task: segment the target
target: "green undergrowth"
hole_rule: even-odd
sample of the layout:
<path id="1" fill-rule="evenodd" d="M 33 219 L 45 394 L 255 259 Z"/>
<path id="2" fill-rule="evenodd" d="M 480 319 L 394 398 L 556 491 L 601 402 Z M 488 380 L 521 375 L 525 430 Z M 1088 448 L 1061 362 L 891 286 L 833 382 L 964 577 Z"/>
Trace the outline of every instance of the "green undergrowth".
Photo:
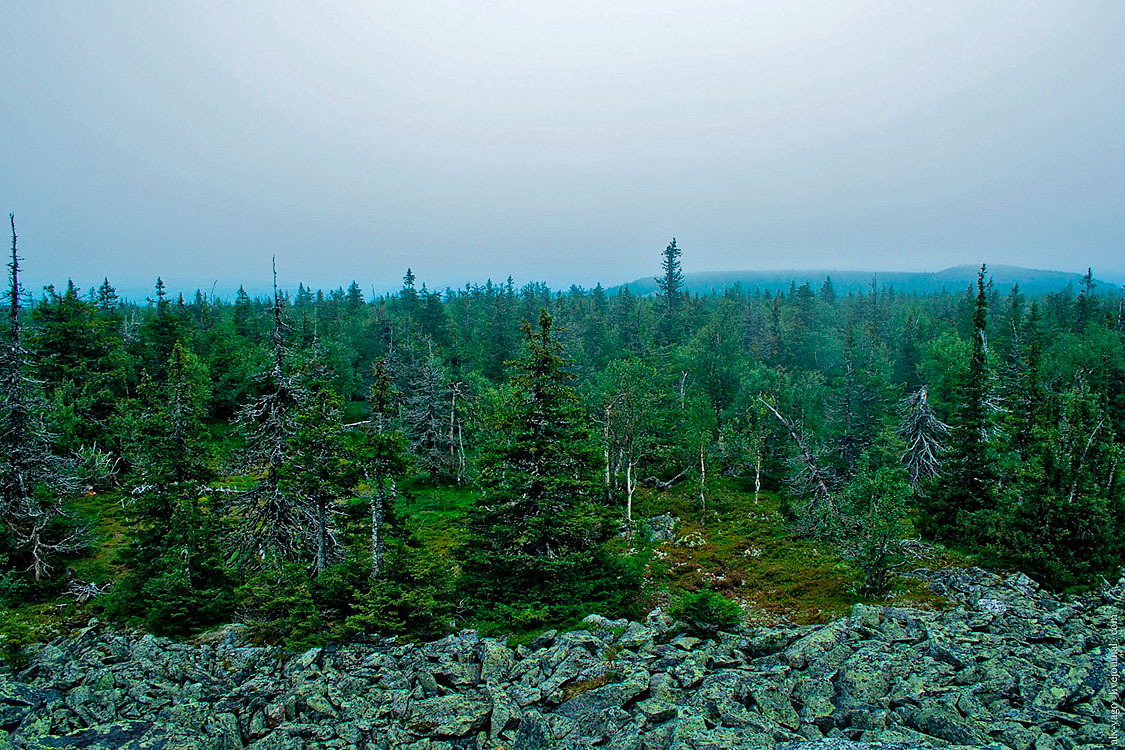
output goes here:
<path id="1" fill-rule="evenodd" d="M 697 484 L 685 481 L 668 490 L 639 488 L 635 496 L 633 533 L 610 541 L 609 549 L 641 561 L 645 568 L 643 606 L 683 607 L 702 597 L 717 594 L 737 604 L 747 625 L 764 625 L 787 621 L 799 624 L 823 623 L 847 614 L 855 603 L 881 603 L 942 609 L 950 604 L 917 578 L 899 575 L 887 600 L 873 602 L 858 595 L 859 572 L 829 544 L 799 537 L 792 532 L 783 515 L 783 499 L 775 493 L 762 492 L 756 501 L 752 488 L 742 481 L 723 478 L 708 484 L 706 510 L 700 506 Z M 466 517 L 480 493 L 468 486 L 436 486 L 417 480 L 400 483 L 393 512 L 401 525 L 452 574 L 457 575 L 457 549 L 465 541 Z M 102 585 L 122 575 L 121 551 L 125 545 L 130 510 L 129 497 L 121 492 L 107 492 L 75 498 L 67 505 L 76 520 L 87 527 L 91 545 L 86 552 L 65 562 L 76 578 Z M 0 646 L 9 656 L 17 652 L 19 643 L 48 640 L 97 611 L 97 604 L 80 607 L 68 602 L 59 590 L 57 595 L 0 612 Z M 551 623 L 530 612 L 508 612 L 494 622 L 461 623 L 509 633 L 513 642 L 528 643 L 544 630 L 580 627 L 579 617 Z M 647 518 L 665 514 L 677 518 L 674 541 L 649 541 L 644 531 Z M 912 568 L 966 565 L 967 558 L 939 548 L 910 563 Z M 356 497 L 346 505 L 353 524 L 361 532 L 366 521 L 366 497 Z M 241 477 L 225 477 L 215 485 L 240 489 L 247 480 Z M 366 542 L 360 533 L 354 542 L 361 547 Z"/>
<path id="2" fill-rule="evenodd" d="M 26 655 L 21 650 L 24 645 L 45 642 L 61 634 L 82 626 L 98 608 L 95 602 L 76 603 L 66 590 L 66 582 L 71 579 L 103 586 L 115 580 L 124 570 L 119 554 L 127 543 L 128 507 L 129 499 L 126 493 L 117 490 L 73 497 L 64 504 L 71 522 L 85 531 L 86 547 L 78 553 L 60 560 L 50 576 L 39 583 L 26 581 L 18 591 L 8 592 L 8 606 L 0 609 L 0 659 L 18 667 Z"/>
<path id="3" fill-rule="evenodd" d="M 69 501 L 67 508 L 77 522 L 87 529 L 89 547 L 86 554 L 69 560 L 66 564 L 79 580 L 100 584 L 111 581 L 123 572 L 119 557 L 121 551 L 128 543 L 127 533 L 130 520 L 129 512 L 130 498 L 125 491 L 116 490 L 80 496 Z"/>
<path id="4" fill-rule="evenodd" d="M 672 602 L 687 592 L 715 591 L 740 605 L 749 624 L 768 624 L 786 620 L 799 624 L 823 623 L 847 614 L 855 603 L 879 603 L 934 608 L 949 607 L 949 602 L 929 588 L 923 580 L 899 575 L 887 600 L 874 601 L 858 595 L 859 572 L 851 562 L 841 557 L 830 544 L 800 538 L 791 531 L 782 514 L 782 496 L 763 491 L 755 503 L 752 487 L 737 479 L 721 479 L 708 484 L 706 513 L 700 508 L 697 484 L 687 480 L 666 491 L 640 487 L 634 498 L 634 537 L 614 540 L 610 547 L 622 553 L 640 553 L 647 558 L 645 600 L 649 605 Z M 455 551 L 464 538 L 464 517 L 478 496 L 472 488 L 433 486 L 417 483 L 402 486 L 396 512 L 428 549 L 455 567 Z M 644 541 L 644 519 L 666 513 L 678 518 L 674 543 Z M 528 642 L 545 629 L 574 627 L 578 623 L 535 623 L 530 615 L 527 622 L 509 622 L 515 642 Z M 938 548 L 913 567 L 947 567 L 967 564 L 965 558 Z"/>
<path id="5" fill-rule="evenodd" d="M 456 550 L 464 540 L 465 530 L 464 518 L 477 500 L 478 492 L 467 486 L 438 486 L 415 482 L 401 486 L 395 510 L 396 514 L 430 551 L 448 561 L 451 565 L 455 563 L 454 556 Z"/>
<path id="6" fill-rule="evenodd" d="M 25 665 L 27 655 L 23 650 L 24 645 L 49 641 L 55 637 L 84 624 L 86 618 L 74 606 L 63 606 L 50 602 L 37 602 L 0 609 L 0 661 L 18 669 Z"/>
<path id="7" fill-rule="evenodd" d="M 782 497 L 765 491 L 755 500 L 752 488 L 740 480 L 722 479 L 708 484 L 705 511 L 701 506 L 696 483 L 684 482 L 667 491 L 640 488 L 634 500 L 638 528 L 643 528 L 643 519 L 668 513 L 678 519 L 674 542 L 657 543 L 649 584 L 672 600 L 686 591 L 713 590 L 742 605 L 749 624 L 765 624 L 786 620 L 799 624 L 823 623 L 846 614 L 855 603 L 873 603 L 857 594 L 859 573 L 851 562 L 841 557 L 831 544 L 801 538 L 791 532 L 782 515 Z M 890 596 L 897 603 L 921 606 L 942 606 L 946 603 L 919 580 L 899 575 Z M 918 567 L 948 562 L 936 559 L 919 561 Z"/>

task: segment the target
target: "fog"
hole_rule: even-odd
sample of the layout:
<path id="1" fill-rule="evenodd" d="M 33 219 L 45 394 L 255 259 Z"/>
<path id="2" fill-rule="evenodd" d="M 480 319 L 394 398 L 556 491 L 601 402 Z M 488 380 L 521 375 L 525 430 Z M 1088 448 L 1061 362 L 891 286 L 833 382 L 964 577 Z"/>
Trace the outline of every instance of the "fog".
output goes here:
<path id="1" fill-rule="evenodd" d="M 638 2 L 270 2 L 44 2 L 3 4 L 0 61 L 0 210 L 15 212 L 29 287 L 68 278 L 87 286 L 106 276 L 127 291 L 147 288 L 159 273 L 175 288 L 265 288 L 273 253 L 283 282 L 394 288 L 408 265 L 433 288 L 507 277 L 556 285 L 615 283 L 658 271 L 659 252 L 674 234 L 683 248 L 685 270 L 799 267 L 922 270 L 983 261 L 1068 270 L 1094 269 L 1102 277 L 1125 281 L 1125 4 L 1118 2 Z"/>

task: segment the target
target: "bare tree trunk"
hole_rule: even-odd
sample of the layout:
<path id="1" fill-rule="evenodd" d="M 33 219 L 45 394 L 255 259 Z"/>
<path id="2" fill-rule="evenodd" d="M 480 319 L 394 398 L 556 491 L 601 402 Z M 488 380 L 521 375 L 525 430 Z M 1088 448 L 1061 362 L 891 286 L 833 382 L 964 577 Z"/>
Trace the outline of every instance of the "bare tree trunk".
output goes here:
<path id="1" fill-rule="evenodd" d="M 457 480 L 458 484 L 462 484 L 465 479 L 465 471 L 466 465 L 462 426 L 461 420 L 458 420 L 457 427 L 458 453 L 458 471 Z"/>
<path id="2" fill-rule="evenodd" d="M 692 465 L 690 464 L 669 480 L 663 481 L 654 476 L 647 478 L 644 482 L 660 489 L 668 489 L 671 487 L 692 469 Z"/>
<path id="3" fill-rule="evenodd" d="M 1088 439 L 1074 471 L 1075 476 L 1070 489 L 1067 502 L 1068 504 L 1072 504 L 1077 493 L 1079 477 L 1079 473 L 1085 461 L 1090 448 L 1096 436 L 1105 423 L 1104 418 L 1098 422 Z"/>
<path id="4" fill-rule="evenodd" d="M 631 525 L 633 521 L 632 514 L 633 495 L 636 488 L 636 481 L 633 469 L 634 463 L 631 459 L 626 466 L 626 489 L 627 493 L 626 512 L 626 522 Z"/>
<path id="5" fill-rule="evenodd" d="M 604 410 L 603 421 L 603 441 L 604 467 L 605 490 L 607 503 L 612 502 L 612 495 L 610 453 L 611 455 L 610 440 L 610 405 L 607 404 Z"/>
<path id="6" fill-rule="evenodd" d="M 327 565 L 327 512 L 325 496 L 322 494 L 317 497 L 317 539 L 316 570 L 318 575 L 323 572 Z"/>
<path id="7" fill-rule="evenodd" d="M 706 510 L 705 483 L 706 485 L 706 470 L 704 440 L 701 436 L 699 447 L 699 460 L 700 464 L 699 487 L 699 495 L 702 513 L 705 514 Z"/>
<path id="8" fill-rule="evenodd" d="M 1119 310 L 1116 323 L 1116 331 L 1122 331 L 1125 327 L 1125 285 L 1122 288 L 1122 296 L 1119 302 Z"/>
<path id="9" fill-rule="evenodd" d="M 456 463 L 455 423 L 456 402 L 458 391 L 458 384 L 454 383 L 451 388 L 451 403 L 449 417 L 449 443 L 450 461 L 451 465 Z M 456 478 L 459 485 L 460 483 L 460 473 L 458 469 Z"/>
<path id="10" fill-rule="evenodd" d="M 10 213 L 11 232 L 12 236 L 11 253 L 12 260 L 10 265 L 11 273 L 11 284 L 8 314 L 9 314 L 9 342 L 14 352 L 18 349 L 20 342 L 20 331 L 18 315 L 20 307 L 19 260 L 17 254 L 17 235 L 14 222 L 14 214 Z"/>
<path id="11" fill-rule="evenodd" d="M 754 503 L 758 505 L 761 486 L 761 476 L 762 454 L 761 445 L 759 444 L 756 449 L 755 470 L 754 499 Z"/>
<path id="12" fill-rule="evenodd" d="M 372 581 L 377 580 L 382 568 L 385 546 L 385 541 L 381 531 L 384 519 L 384 502 L 382 478 L 376 473 L 373 483 L 373 487 L 368 487 L 371 492 L 371 546 L 372 562 L 369 576 Z"/>

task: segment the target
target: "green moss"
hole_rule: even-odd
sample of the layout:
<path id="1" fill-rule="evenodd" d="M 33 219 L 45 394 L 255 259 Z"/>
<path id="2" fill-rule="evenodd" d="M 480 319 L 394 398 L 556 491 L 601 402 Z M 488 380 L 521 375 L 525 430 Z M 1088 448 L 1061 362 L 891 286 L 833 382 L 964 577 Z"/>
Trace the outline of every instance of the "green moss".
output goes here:
<path id="1" fill-rule="evenodd" d="M 66 507 L 76 518 L 78 522 L 88 528 L 90 535 L 88 551 L 83 555 L 68 561 L 66 565 L 74 570 L 75 576 L 81 580 L 102 584 L 114 579 L 123 571 L 118 554 L 128 544 L 127 529 L 130 518 L 130 497 L 124 492 L 119 490 L 75 497 L 67 502 Z"/>
<path id="2" fill-rule="evenodd" d="M 684 592 L 710 589 L 742 604 L 752 624 L 764 624 L 784 618 L 800 624 L 823 623 L 847 614 L 853 604 L 864 601 L 856 592 L 859 573 L 850 562 L 840 557 L 832 546 L 792 535 L 782 513 L 782 498 L 774 493 L 761 493 L 756 503 L 751 489 L 739 480 L 721 479 L 708 484 L 706 515 L 701 512 L 695 483 L 687 481 L 667 491 L 639 489 L 634 502 L 638 517 L 670 514 L 680 519 L 675 532 L 678 542 L 657 545 L 657 564 L 649 566 L 650 586 L 674 599 Z M 943 605 L 919 580 L 900 578 L 895 583 L 896 601 L 929 606 Z M 918 567 L 948 563 L 948 553 L 942 551 L 935 559 L 919 561 Z"/>
<path id="3" fill-rule="evenodd" d="M 637 519 L 668 513 L 677 517 L 676 542 L 648 542 L 639 537 L 614 539 L 609 544 L 615 553 L 635 555 L 645 566 L 644 607 L 675 600 L 687 593 L 708 589 L 739 605 L 752 625 L 787 619 L 800 624 L 822 623 L 847 614 L 854 603 L 869 602 L 856 594 L 858 573 L 850 562 L 841 558 L 831 546 L 792 535 L 782 514 L 782 497 L 773 493 L 761 493 L 757 503 L 745 482 L 724 478 L 709 483 L 706 515 L 699 506 L 696 483 L 687 480 L 667 491 L 639 488 L 633 502 Z M 421 482 L 401 483 L 394 513 L 428 551 L 455 571 L 455 549 L 464 541 L 465 517 L 479 496 L 471 487 L 432 486 Z M 89 552 L 66 562 L 79 578 L 104 584 L 122 573 L 119 554 L 126 542 L 126 531 L 130 518 L 130 498 L 120 491 L 74 498 L 67 507 L 92 530 Z M 533 608 L 519 612 L 508 609 L 472 625 L 492 634 L 513 636 L 513 643 L 528 643 L 545 630 L 582 627 L 580 615 L 540 612 Z M 4 612 L 2 636 L 15 645 L 51 637 L 60 621 L 54 604 L 41 604 Z M 889 599 L 898 604 L 931 608 L 951 606 L 920 579 L 897 576 Z M 361 495 L 345 503 L 354 545 L 366 545 L 367 498 Z M 971 564 L 971 558 L 937 547 L 912 567 L 950 567 Z M 243 477 L 226 477 L 215 484 L 238 488 L 251 480 Z"/>
<path id="4" fill-rule="evenodd" d="M 454 558 L 454 550 L 463 542 L 465 530 L 464 517 L 476 502 L 478 495 L 472 488 L 464 486 L 445 487 L 420 484 L 410 484 L 401 487 L 395 510 L 396 515 L 410 528 L 431 552 L 451 562 Z"/>
<path id="5" fill-rule="evenodd" d="M 73 607 L 62 612 L 52 603 L 38 603 L 24 605 L 7 609 L 0 609 L 0 660 L 17 668 L 22 667 L 26 661 L 26 655 L 22 650 L 27 645 L 47 642 L 79 624 L 70 615 L 74 615 Z"/>

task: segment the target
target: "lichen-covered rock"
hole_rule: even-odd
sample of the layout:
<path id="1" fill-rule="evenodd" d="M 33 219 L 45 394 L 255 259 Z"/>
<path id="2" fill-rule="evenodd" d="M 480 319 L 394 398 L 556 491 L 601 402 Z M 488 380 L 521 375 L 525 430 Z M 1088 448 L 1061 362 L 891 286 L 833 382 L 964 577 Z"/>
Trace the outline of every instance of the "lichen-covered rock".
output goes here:
<path id="1" fill-rule="evenodd" d="M 18 726 L 31 712 L 39 710 L 46 702 L 47 696 L 43 690 L 23 683 L 11 681 L 0 674 L 0 729 L 10 731 Z"/>
<path id="2" fill-rule="evenodd" d="M 457 738 L 469 736 L 484 727 L 491 711 L 491 701 L 485 693 L 477 692 L 471 692 L 463 694 L 453 694 L 425 699 L 413 704 L 405 718 L 407 729 L 414 734 L 435 737 L 452 737 Z"/>
<path id="3" fill-rule="evenodd" d="M 98 623 L 41 647 L 22 672 L 0 671 L 0 748 L 264 749 L 383 748 L 478 750 L 604 747 L 625 750 L 682 748 L 777 747 L 813 750 L 913 750 L 932 747 L 1028 750 L 1099 750 L 1120 742 L 1121 681 L 1113 678 L 1121 647 L 1111 628 L 1125 616 L 1125 580 L 1091 595 L 1061 602 L 1024 576 L 1002 577 L 977 569 L 919 573 L 960 607 L 944 612 L 857 604 L 849 616 L 824 626 L 757 628 L 703 640 L 678 633 L 658 611 L 643 623 L 588 617 L 579 631 L 545 633 L 529 645 L 514 648 L 465 630 L 424 646 L 379 639 L 293 654 L 248 645 L 235 625 L 189 643 L 109 630 Z"/>
<path id="4" fill-rule="evenodd" d="M 666 514 L 651 517 L 645 520 L 645 530 L 651 540 L 659 542 L 669 542 L 675 540 L 675 530 L 678 523 L 678 520 L 672 516 Z"/>

